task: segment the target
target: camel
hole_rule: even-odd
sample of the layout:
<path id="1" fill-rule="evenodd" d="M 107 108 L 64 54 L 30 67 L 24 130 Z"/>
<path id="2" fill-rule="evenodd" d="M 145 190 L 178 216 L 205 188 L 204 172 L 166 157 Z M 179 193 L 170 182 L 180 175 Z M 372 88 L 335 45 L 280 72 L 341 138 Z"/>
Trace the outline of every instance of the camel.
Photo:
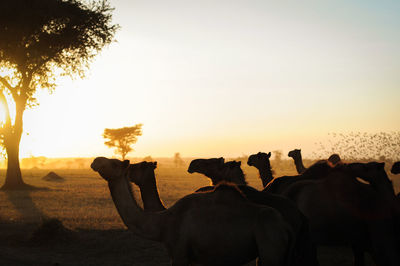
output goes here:
<path id="1" fill-rule="evenodd" d="M 308 221 L 305 217 L 291 201 L 281 196 L 267 192 L 262 192 L 246 185 L 244 174 L 241 168 L 241 162 L 232 161 L 224 163 L 222 159 L 211 158 L 209 159 L 197 159 L 192 161 L 188 169 L 189 173 L 197 172 L 205 175 L 211 179 L 213 185 L 217 184 L 222 181 L 227 180 L 237 182 L 238 187 L 247 198 L 254 203 L 269 206 L 279 211 L 283 217 L 292 227 L 295 233 L 296 237 L 295 251 L 296 261 L 295 265 L 318 265 L 315 248 L 312 244 L 309 235 Z M 196 192 L 208 191 L 212 190 L 215 186 L 209 186 L 198 189 Z"/>
<path id="2" fill-rule="evenodd" d="M 196 159 L 192 160 L 188 168 L 188 172 L 190 173 L 199 172 L 198 169 L 204 169 L 204 172 L 200 172 L 211 179 L 213 185 L 217 185 L 221 180 L 218 175 L 224 166 L 225 159 L 222 157 L 219 158 L 201 159 Z"/>
<path id="3" fill-rule="evenodd" d="M 398 256 L 399 244 L 397 236 L 396 219 L 396 203 L 393 187 L 384 170 L 384 164 L 374 163 L 364 164 L 355 163 L 346 165 L 334 170 L 323 179 L 315 180 L 306 180 L 295 183 L 285 192 L 286 196 L 296 202 L 301 211 L 309 218 L 310 224 L 311 236 L 317 244 L 352 244 L 354 253 L 356 265 L 364 265 L 363 256 L 363 251 L 368 251 L 377 265 L 400 265 L 400 257 Z M 371 183 L 369 186 L 360 182 L 355 177 L 359 177 Z"/>
<path id="4" fill-rule="evenodd" d="M 349 164 L 342 164 L 330 169 L 317 164 L 317 170 L 323 169 L 323 176 L 312 178 L 312 175 L 294 177 L 295 182 L 277 182 L 282 178 L 276 178 L 263 190 L 276 192 L 287 197 L 294 201 L 310 222 L 311 237 L 316 244 L 330 245 L 334 244 L 343 245 L 352 245 L 355 257 L 355 265 L 364 265 L 363 254 L 364 249 L 369 251 L 377 265 L 396 265 L 400 262 L 397 253 L 398 244 L 395 235 L 393 206 L 395 201 L 393 187 L 384 170 L 384 164 L 374 162 L 366 164 L 357 163 Z M 250 156 L 249 160 L 253 164 L 257 161 L 257 166 L 261 166 L 261 161 L 255 159 L 266 158 L 265 164 L 270 168 L 269 158 L 262 153 L 254 156 Z M 359 177 L 371 184 L 369 185 L 359 182 L 355 177 Z M 280 186 L 273 186 L 276 181 Z M 291 177 L 285 177 L 287 181 Z M 320 172 L 316 170 L 313 174 Z"/>
<path id="5" fill-rule="evenodd" d="M 130 181 L 138 186 L 140 190 L 141 196 L 143 202 L 143 206 L 145 211 L 161 211 L 166 209 L 161 200 L 159 196 L 157 189 L 156 180 L 154 170 L 157 166 L 157 162 L 148 162 L 144 161 L 139 163 L 129 165 L 130 173 L 129 177 Z"/>
<path id="6" fill-rule="evenodd" d="M 296 169 L 298 173 L 299 174 L 303 173 L 306 169 L 304 165 L 302 160 L 301 149 L 296 149 L 289 151 L 288 156 L 289 157 L 293 158 L 296 168 Z"/>
<path id="7" fill-rule="evenodd" d="M 400 161 L 398 161 L 394 163 L 391 170 L 391 173 L 395 174 L 399 174 L 400 172 Z"/>
<path id="8" fill-rule="evenodd" d="M 296 168 L 298 174 L 301 174 L 303 173 L 308 169 L 304 166 L 301 153 L 301 149 L 294 149 L 288 153 L 288 157 L 289 157 L 293 158 Z M 327 160 L 326 162 L 332 167 L 334 167 L 340 163 L 341 163 L 341 159 L 339 155 L 337 154 L 332 154 Z"/>
<path id="9" fill-rule="evenodd" d="M 268 153 L 261 152 L 249 156 L 247 164 L 250 166 L 254 166 L 258 169 L 260 178 L 262 182 L 264 189 L 268 186 L 268 191 L 272 193 L 278 194 L 282 194 L 282 190 L 285 190 L 288 186 L 288 185 L 298 181 L 310 178 L 313 179 L 318 178 L 322 178 L 328 174 L 332 167 L 326 160 L 321 160 L 315 163 L 308 168 L 306 168 L 303 174 L 295 176 L 283 176 L 278 178 L 274 178 L 270 163 L 271 152 Z"/>
<path id="10" fill-rule="evenodd" d="M 251 155 L 249 156 L 247 164 L 250 166 L 254 166 L 258 169 L 259 173 L 259 176 L 262 182 L 263 187 L 265 187 L 274 179 L 273 177 L 273 173 L 271 169 L 269 158 L 271 157 L 271 152 L 267 153 L 264 153 L 260 152 L 255 155 Z"/>
<path id="11" fill-rule="evenodd" d="M 208 177 L 212 181 L 212 185 L 216 185 L 221 181 L 234 183 L 238 185 L 248 185 L 243 175 L 230 175 L 228 171 L 223 177 L 221 174 L 227 168 L 225 167 L 229 165 L 234 168 L 237 164 L 240 169 L 241 162 L 232 161 L 227 163 L 226 164 L 224 158 L 220 157 L 221 158 L 200 159 L 196 159 L 192 160 L 188 168 L 188 173 L 196 173 L 194 172 L 200 173 Z"/>
<path id="12" fill-rule="evenodd" d="M 143 237 L 161 242 L 166 246 L 172 261 L 173 266 L 200 264 L 201 265 L 241 265 L 259 257 L 258 265 L 274 265 L 279 266 L 291 264 L 294 236 L 291 228 L 277 211 L 272 208 L 251 203 L 236 186 L 228 184 L 219 184 L 213 191 L 189 194 L 176 202 L 172 207 L 161 211 L 153 212 L 145 212 L 138 205 L 129 181 L 132 169 L 129 165 L 129 161 L 122 161 L 98 156 L 91 164 L 91 168 L 107 181 L 113 201 L 125 225 L 131 230 Z"/>

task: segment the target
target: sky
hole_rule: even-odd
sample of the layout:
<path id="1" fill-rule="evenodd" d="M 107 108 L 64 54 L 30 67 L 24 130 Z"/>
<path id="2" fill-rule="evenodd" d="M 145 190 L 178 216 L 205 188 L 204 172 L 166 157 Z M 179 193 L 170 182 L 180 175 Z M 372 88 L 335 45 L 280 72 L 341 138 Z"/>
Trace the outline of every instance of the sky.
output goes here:
<path id="1" fill-rule="evenodd" d="M 76 157 L 114 156 L 113 150 L 105 146 L 102 134 L 105 128 L 118 128 L 143 123 L 143 134 L 133 146 L 135 150 L 127 156 L 136 157 L 171 157 L 177 151 L 184 157 L 233 157 L 263 151 L 281 150 L 285 152 L 294 148 L 301 148 L 305 156 L 312 153 L 315 142 L 323 140 L 329 132 L 359 131 L 364 132 L 399 131 L 400 127 L 400 1 L 336 0 L 329 1 L 205 0 L 200 1 L 176 0 L 109 0 L 114 8 L 113 22 L 122 26 L 116 35 L 116 41 L 102 51 L 91 65 L 85 79 L 59 79 L 56 91 L 50 95 L 47 91 L 38 91 L 39 106 L 25 112 L 23 137 L 21 143 L 21 156 Z"/>

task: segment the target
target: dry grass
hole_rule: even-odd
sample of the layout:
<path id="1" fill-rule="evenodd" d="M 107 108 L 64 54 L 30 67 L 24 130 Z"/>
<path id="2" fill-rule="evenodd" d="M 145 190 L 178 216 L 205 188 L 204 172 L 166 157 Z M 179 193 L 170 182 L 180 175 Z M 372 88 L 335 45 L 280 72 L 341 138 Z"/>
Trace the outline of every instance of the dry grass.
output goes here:
<path id="1" fill-rule="evenodd" d="M 163 246 L 157 243 L 140 238 L 127 231 L 120 218 L 111 199 L 106 182 L 91 170 L 52 170 L 65 179 L 65 182 L 49 182 L 41 179 L 51 170 L 34 169 L 36 170 L 23 170 L 24 182 L 35 186 L 48 188 L 47 190 L 29 191 L 0 192 L 0 265 L 58 265 L 111 265 L 168 265 L 169 259 Z M 198 188 L 209 184 L 209 180 L 200 174 L 188 174 L 185 168 L 175 168 L 168 164 L 160 163 L 156 173 L 160 196 L 166 206 L 171 206 L 176 200 Z M 33 233 L 39 226 L 43 219 L 58 219 L 66 228 L 74 233 L 72 240 L 66 243 L 62 241 L 53 243 L 49 246 L 31 244 L 29 240 Z M 332 265 L 339 260 L 341 265 L 351 265 L 351 257 L 348 250 L 338 249 L 335 254 L 331 249 L 321 249 L 322 265 Z M 256 169 L 243 165 L 249 184 L 259 189 L 261 185 Z M 277 171 L 276 176 L 287 174 L 296 174 L 292 161 L 283 160 L 279 168 L 284 171 Z M 4 183 L 5 170 L 1 170 L 0 175 L 0 184 Z"/>

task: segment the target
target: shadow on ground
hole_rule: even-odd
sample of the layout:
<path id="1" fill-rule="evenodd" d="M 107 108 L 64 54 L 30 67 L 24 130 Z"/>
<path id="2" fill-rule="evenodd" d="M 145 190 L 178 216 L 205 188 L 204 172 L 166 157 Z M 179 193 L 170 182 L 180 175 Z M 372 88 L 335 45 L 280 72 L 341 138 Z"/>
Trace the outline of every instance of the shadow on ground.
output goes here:
<path id="1" fill-rule="evenodd" d="M 0 221 L 0 265 L 6 265 L 10 266 L 19 265 L 106 265 L 169 265 L 169 259 L 166 250 L 161 244 L 141 238 L 126 230 L 86 230 L 80 229 L 68 232 L 68 237 L 62 237 L 58 239 L 59 234 L 54 234 L 54 238 L 49 241 L 42 241 L 34 242 L 34 232 L 38 232 L 38 224 L 23 224 Z"/>
<path id="2" fill-rule="evenodd" d="M 126 230 L 94 230 L 80 229 L 63 231 L 62 238 L 59 233 L 50 234 L 54 237 L 49 241 L 39 241 L 35 243 L 32 239 L 36 239 L 33 236 L 40 226 L 36 223 L 27 224 L 15 223 L 0 220 L 0 265 L 14 266 L 19 265 L 41 265 L 46 266 L 79 265 L 98 265 L 102 266 L 109 265 L 147 265 L 151 266 L 160 265 L 170 265 L 170 261 L 167 253 L 164 247 L 160 244 L 156 242 L 144 239 Z M 321 266 L 329 266 L 334 265 L 349 266 L 353 265 L 351 250 L 346 248 L 333 248 L 323 247 L 318 250 Z M 369 259 L 367 265 L 373 265 Z M 255 265 L 254 261 L 246 265 Z"/>
<path id="3" fill-rule="evenodd" d="M 33 201 L 30 194 L 34 191 L 38 190 L 15 190 L 13 191 L 3 191 L 9 201 L 20 214 L 23 220 L 27 221 L 40 222 L 44 218 L 46 218 L 40 209 L 36 205 Z M 44 188 L 40 190 L 49 190 Z"/>

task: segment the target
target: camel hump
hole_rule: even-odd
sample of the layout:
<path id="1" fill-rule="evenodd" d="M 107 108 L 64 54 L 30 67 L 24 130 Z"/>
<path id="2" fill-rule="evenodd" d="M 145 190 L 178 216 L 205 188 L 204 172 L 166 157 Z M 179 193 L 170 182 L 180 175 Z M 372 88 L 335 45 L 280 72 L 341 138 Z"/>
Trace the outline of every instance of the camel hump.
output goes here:
<path id="1" fill-rule="evenodd" d="M 320 160 L 312 165 L 303 172 L 303 175 L 308 175 L 316 178 L 321 177 L 323 177 L 328 174 L 331 169 L 332 171 L 332 167 L 329 165 L 327 160 Z"/>
<path id="2" fill-rule="evenodd" d="M 241 191 L 235 184 L 227 182 L 221 182 L 215 187 L 214 192 L 215 193 L 220 197 L 227 199 L 230 201 L 233 199 L 240 199 L 245 200 L 246 198 L 244 194 Z"/>

